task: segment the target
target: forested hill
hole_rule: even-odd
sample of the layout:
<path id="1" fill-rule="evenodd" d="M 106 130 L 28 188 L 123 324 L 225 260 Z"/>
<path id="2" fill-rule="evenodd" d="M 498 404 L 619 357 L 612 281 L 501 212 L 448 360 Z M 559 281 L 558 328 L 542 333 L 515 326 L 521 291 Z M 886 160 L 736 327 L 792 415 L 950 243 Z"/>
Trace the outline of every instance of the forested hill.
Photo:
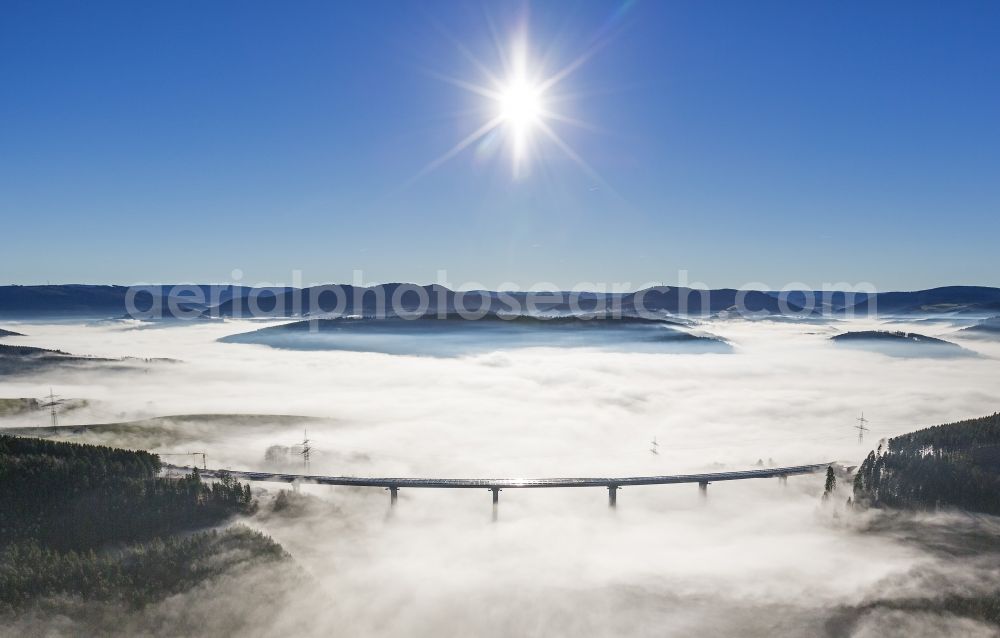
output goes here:
<path id="1" fill-rule="evenodd" d="M 145 452 L 0 435 L 0 625 L 3 615 L 53 596 L 72 596 L 86 601 L 99 600 L 141 605 L 185 589 L 232 566 L 232 548 L 240 547 L 239 561 L 280 558 L 284 551 L 270 539 L 247 530 L 189 533 L 202 528 L 213 527 L 237 515 L 251 513 L 257 507 L 249 487 L 227 477 L 211 484 L 202 481 L 196 471 L 190 476 L 174 480 L 161 477 L 159 456 Z"/>
<path id="2" fill-rule="evenodd" d="M 183 530 L 213 525 L 234 514 L 252 512 L 254 505 L 249 488 L 229 478 L 212 485 L 202 482 L 197 474 L 178 480 L 159 478 L 160 459 L 155 455 L 99 446 L 0 436 L 0 511 L 4 513 L 0 527 L 0 544 L 29 539 L 57 549 L 78 550 L 95 549 L 109 544 L 145 540 Z"/>
<path id="3" fill-rule="evenodd" d="M 894 451 L 898 449 L 902 451 L 917 452 L 932 448 L 941 452 L 951 454 L 969 454 L 992 447 L 996 448 L 1000 447 L 1000 412 L 989 416 L 943 425 L 934 426 L 890 439 L 889 448 Z"/>
<path id="4" fill-rule="evenodd" d="M 990 416 L 932 427 L 890 439 L 885 448 L 870 453 L 858 470 L 854 485 L 854 497 L 856 502 L 870 505 L 903 508 L 953 507 L 971 511 L 1000 515 L 1000 412 Z"/>

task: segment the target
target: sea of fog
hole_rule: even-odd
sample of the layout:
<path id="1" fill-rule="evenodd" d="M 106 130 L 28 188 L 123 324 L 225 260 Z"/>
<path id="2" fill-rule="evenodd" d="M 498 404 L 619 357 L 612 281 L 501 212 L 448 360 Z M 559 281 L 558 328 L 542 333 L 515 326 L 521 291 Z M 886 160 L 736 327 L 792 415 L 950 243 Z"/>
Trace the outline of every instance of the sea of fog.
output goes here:
<path id="1" fill-rule="evenodd" d="M 711 319 L 698 327 L 733 344 L 732 352 L 693 354 L 614 351 L 598 348 L 503 348 L 467 356 L 431 357 L 344 351 L 287 350 L 218 340 L 281 322 L 119 322 L 4 324 L 29 336 L 4 339 L 4 343 L 54 348 L 81 355 L 175 359 L 121 370 L 86 369 L 0 379 L 0 397 L 40 397 L 52 390 L 60 397 L 86 399 L 88 405 L 63 415 L 63 423 L 110 423 L 173 416 L 150 422 L 173 433 L 156 441 L 156 452 L 206 451 L 209 466 L 264 470 L 266 449 L 301 442 L 306 427 L 313 446 L 312 473 L 380 476 L 513 477 L 644 475 L 749 468 L 759 460 L 784 466 L 836 460 L 855 465 L 883 438 L 925 426 L 993 413 L 999 407 L 1000 342 L 959 340 L 948 323 L 891 325 L 957 341 L 980 356 L 949 358 L 897 357 L 835 346 L 827 338 L 845 330 L 886 329 L 875 321 L 815 323 Z M 261 513 L 249 522 L 285 546 L 306 577 L 251 569 L 121 618 L 125 633 L 226 635 L 241 627 L 250 635 L 482 636 L 726 636 L 821 635 L 836 627 L 838 610 L 870 600 L 989 588 L 1000 575 L 997 564 L 947 556 L 892 534 L 861 533 L 872 517 L 820 506 L 822 476 L 803 477 L 712 484 L 704 503 L 693 485 L 636 487 L 619 491 L 617 510 L 609 510 L 604 489 L 506 490 L 500 494 L 499 521 L 491 523 L 488 490 L 404 490 L 392 516 L 382 490 L 303 486 L 312 503 L 292 517 Z M 930 614 L 874 610 L 849 627 L 853 635 L 994 635 L 985 625 Z M 956 515 L 926 516 L 924 523 L 954 529 L 983 522 Z M 79 631 L 70 622 L 33 618 L 54 635 Z M 48 425 L 46 414 L 3 419 L 2 426 Z M 246 421 L 183 416 L 235 414 L 292 415 Z M 861 445 L 852 426 L 863 409 L 871 430 Z M 141 446 L 141 437 L 123 435 L 115 444 Z M 281 485 L 258 485 L 273 495 Z M 649 452 L 655 436 L 659 454 Z"/>

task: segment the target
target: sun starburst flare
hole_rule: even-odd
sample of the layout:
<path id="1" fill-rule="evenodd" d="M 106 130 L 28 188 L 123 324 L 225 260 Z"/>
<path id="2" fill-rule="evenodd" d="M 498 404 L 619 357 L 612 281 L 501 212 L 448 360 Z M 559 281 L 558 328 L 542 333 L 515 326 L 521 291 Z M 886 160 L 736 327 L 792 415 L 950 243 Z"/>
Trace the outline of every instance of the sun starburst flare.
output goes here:
<path id="1" fill-rule="evenodd" d="M 554 89 L 580 67 L 594 53 L 595 47 L 550 75 L 543 74 L 542 67 L 532 60 L 526 36 L 513 37 L 510 48 L 498 52 L 503 68 L 502 73 L 496 74 L 478 60 L 463 46 L 459 44 L 459 49 L 485 77 L 485 84 L 434 74 L 438 78 L 474 94 L 487 102 L 486 119 L 480 126 L 426 166 L 416 177 L 425 175 L 478 142 L 486 142 L 498 137 L 502 140 L 510 159 L 512 175 L 517 178 L 525 174 L 531 160 L 537 158 L 543 138 L 580 167 L 591 178 L 603 184 L 599 176 L 555 130 L 554 123 L 558 123 L 592 129 L 588 124 L 553 110 L 552 105 L 565 99 L 552 93 Z"/>

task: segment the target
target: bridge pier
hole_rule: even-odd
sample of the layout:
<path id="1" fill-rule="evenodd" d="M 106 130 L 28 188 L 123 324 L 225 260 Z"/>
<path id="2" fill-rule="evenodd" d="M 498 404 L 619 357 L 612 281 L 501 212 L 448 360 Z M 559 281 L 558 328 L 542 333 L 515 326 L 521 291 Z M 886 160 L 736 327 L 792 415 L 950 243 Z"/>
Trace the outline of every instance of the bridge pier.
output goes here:
<path id="1" fill-rule="evenodd" d="M 699 482 L 699 492 L 701 497 L 703 501 L 707 501 L 707 488 L 709 483 L 707 481 Z"/>
<path id="2" fill-rule="evenodd" d="M 390 508 L 395 508 L 398 498 L 398 487 L 394 486 L 391 486 L 387 489 L 390 493 Z"/>
<path id="3" fill-rule="evenodd" d="M 787 481 L 788 477 L 786 474 L 778 475 L 779 483 L 782 487 L 786 487 L 787 485 Z"/>
<path id="4" fill-rule="evenodd" d="M 500 488 L 494 487 L 489 488 L 492 492 L 492 521 L 495 522 L 498 520 L 498 508 L 499 496 Z"/>
<path id="5" fill-rule="evenodd" d="M 617 502 L 617 490 L 619 489 L 619 485 L 608 485 L 608 502 L 609 508 L 616 508 Z"/>

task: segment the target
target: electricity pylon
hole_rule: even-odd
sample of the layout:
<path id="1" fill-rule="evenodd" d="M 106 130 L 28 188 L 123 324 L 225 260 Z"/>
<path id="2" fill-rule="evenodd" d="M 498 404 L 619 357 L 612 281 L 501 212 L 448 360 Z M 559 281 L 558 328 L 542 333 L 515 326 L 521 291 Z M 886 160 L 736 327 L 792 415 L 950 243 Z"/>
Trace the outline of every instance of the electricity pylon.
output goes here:
<path id="1" fill-rule="evenodd" d="M 304 465 L 304 473 L 309 475 L 310 466 L 311 448 L 308 437 L 307 430 L 304 430 L 304 439 L 302 445 L 302 454 Z"/>
<path id="2" fill-rule="evenodd" d="M 855 419 L 859 422 L 859 425 L 853 427 L 858 430 L 858 439 L 859 445 L 863 443 L 864 432 L 869 431 L 866 425 L 869 421 L 864 417 L 863 410 L 859 419 Z"/>
<path id="3" fill-rule="evenodd" d="M 65 401 L 57 398 L 54 394 L 51 387 L 50 388 L 49 401 L 39 406 L 41 407 L 50 409 L 51 421 L 52 427 L 57 427 L 57 407 Z"/>

